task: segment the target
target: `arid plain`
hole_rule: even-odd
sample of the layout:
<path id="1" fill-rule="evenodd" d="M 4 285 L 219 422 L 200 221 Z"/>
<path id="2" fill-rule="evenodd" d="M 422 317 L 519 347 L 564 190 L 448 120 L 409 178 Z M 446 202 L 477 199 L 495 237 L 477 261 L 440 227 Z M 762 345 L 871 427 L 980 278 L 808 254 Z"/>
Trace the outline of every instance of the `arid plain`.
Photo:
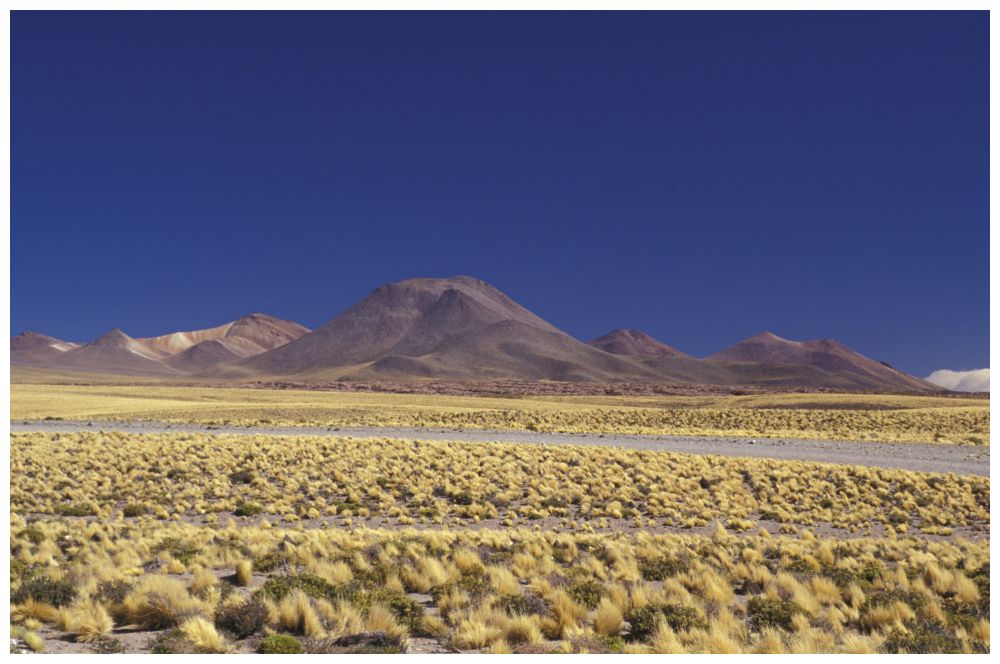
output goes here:
<path id="1" fill-rule="evenodd" d="M 980 473 L 919 472 L 857 460 L 836 464 L 764 455 L 712 454 L 714 439 L 758 448 L 784 439 L 833 443 L 852 449 L 938 449 L 989 459 L 989 399 L 934 396 L 817 393 L 680 396 L 540 396 L 498 397 L 208 387 L 108 378 L 103 385 L 66 384 L 66 376 L 15 371 L 11 405 L 12 617 L 22 647 L 57 652 L 979 652 L 989 648 L 989 478 Z M 703 441 L 703 446 L 683 454 L 629 441 Z"/>
<path id="2" fill-rule="evenodd" d="M 11 607 L 16 649 L 52 652 L 629 652 L 983 652 L 989 650 L 989 398 L 946 391 L 831 340 L 791 341 L 765 331 L 702 359 L 693 357 L 638 330 L 615 330 L 587 344 L 567 335 L 480 279 L 412 279 L 381 287 L 316 330 L 260 313 L 199 330 L 133 338 L 117 328 L 86 344 L 29 332 L 11 339 Z"/>

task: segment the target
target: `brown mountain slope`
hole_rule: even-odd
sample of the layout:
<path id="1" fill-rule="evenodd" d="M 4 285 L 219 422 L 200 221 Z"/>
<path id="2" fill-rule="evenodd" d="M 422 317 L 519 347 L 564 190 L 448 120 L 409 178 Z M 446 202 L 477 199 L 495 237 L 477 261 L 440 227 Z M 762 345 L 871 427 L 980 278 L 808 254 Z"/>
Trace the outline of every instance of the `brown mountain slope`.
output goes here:
<path id="1" fill-rule="evenodd" d="M 162 362 L 164 354 L 147 346 L 139 341 L 130 337 L 118 329 L 114 329 L 93 342 L 63 353 L 54 367 L 111 373 L 134 374 L 168 374 L 175 371 Z"/>
<path id="2" fill-rule="evenodd" d="M 831 339 L 804 341 L 794 341 L 782 338 L 769 332 L 762 332 L 713 355 L 706 359 L 712 361 L 769 367 L 784 367 L 783 371 L 793 373 L 796 367 L 806 366 L 830 374 L 829 378 L 821 376 L 814 380 L 826 381 L 836 387 L 845 384 L 871 389 L 929 390 L 936 389 L 925 381 L 902 372 L 892 367 L 864 356 Z M 759 369 L 747 368 L 746 375 L 750 377 L 760 374 Z M 817 386 L 812 379 L 803 383 L 808 386 Z"/>
<path id="3" fill-rule="evenodd" d="M 35 332 L 27 331 L 11 338 L 10 344 L 10 360 L 12 364 L 22 364 L 40 366 L 45 366 L 53 362 L 57 362 L 59 357 L 68 351 L 79 347 L 80 344 L 65 341 Z"/>
<path id="4" fill-rule="evenodd" d="M 155 350 L 168 355 L 174 355 L 206 341 L 225 340 L 241 358 L 281 346 L 308 333 L 309 329 L 295 322 L 279 319 L 262 313 L 252 313 L 237 320 L 216 327 L 198 330 L 172 333 L 155 337 L 136 339 L 138 341 Z"/>
<path id="5" fill-rule="evenodd" d="M 283 347 L 246 360 L 239 365 L 245 371 L 276 375 L 322 372 L 352 378 L 392 377 L 509 378 L 567 380 L 621 380 L 625 378 L 655 380 L 656 373 L 638 363 L 594 349 L 567 335 L 518 304 L 484 281 L 461 276 L 448 279 L 412 279 L 383 286 L 317 330 Z"/>
<path id="6" fill-rule="evenodd" d="M 258 313 L 253 313 L 232 322 L 212 328 L 171 334 L 137 340 L 154 349 L 171 353 L 163 362 L 172 368 L 189 373 L 199 373 L 209 370 L 222 363 L 252 356 L 281 346 L 309 332 L 308 328 L 293 322 Z"/>
<path id="7" fill-rule="evenodd" d="M 165 359 L 164 363 L 174 369 L 185 372 L 194 373 L 205 371 L 225 362 L 238 360 L 245 356 L 238 353 L 224 340 L 216 339 L 210 339 L 196 344 Z"/>
<path id="8" fill-rule="evenodd" d="M 633 357 L 647 358 L 668 356 L 673 357 L 687 357 L 684 353 L 658 340 L 639 330 L 627 329 L 617 329 L 590 342 L 591 346 L 612 354 Z"/>

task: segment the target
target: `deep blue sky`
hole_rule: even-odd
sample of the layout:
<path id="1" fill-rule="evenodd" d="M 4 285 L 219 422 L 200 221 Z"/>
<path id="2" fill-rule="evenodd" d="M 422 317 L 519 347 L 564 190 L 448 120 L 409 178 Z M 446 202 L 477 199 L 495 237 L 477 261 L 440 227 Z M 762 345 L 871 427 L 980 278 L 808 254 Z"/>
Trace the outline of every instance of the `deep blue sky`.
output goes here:
<path id="1" fill-rule="evenodd" d="M 535 312 L 583 340 L 617 327 L 638 327 L 694 355 L 708 354 L 765 328 L 792 339 L 831 337 L 915 374 L 988 365 L 988 17 L 987 13 L 603 13 L 412 14 L 15 12 L 12 23 L 11 333 L 31 329 L 74 340 L 88 340 L 117 325 L 134 337 L 214 325 L 257 310 L 318 326 L 384 282 L 415 276 L 474 275 L 489 281 Z"/>

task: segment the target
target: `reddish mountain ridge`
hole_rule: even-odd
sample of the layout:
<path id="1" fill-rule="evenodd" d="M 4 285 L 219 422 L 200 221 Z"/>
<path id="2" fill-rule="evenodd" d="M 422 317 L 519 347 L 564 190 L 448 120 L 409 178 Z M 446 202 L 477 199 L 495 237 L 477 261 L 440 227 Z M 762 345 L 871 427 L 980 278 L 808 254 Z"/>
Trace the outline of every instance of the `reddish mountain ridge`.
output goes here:
<path id="1" fill-rule="evenodd" d="M 241 359 L 278 347 L 309 332 L 304 326 L 263 314 L 255 313 L 218 327 L 175 333 L 149 338 L 132 338 L 117 328 L 88 344 L 74 344 L 31 332 L 21 334 L 11 340 L 11 364 L 112 373 L 148 375 L 199 373 L 210 369 L 221 363 Z"/>
<path id="2" fill-rule="evenodd" d="M 217 327 L 133 340 L 118 329 L 83 347 L 29 332 L 11 339 L 12 363 L 128 374 L 195 376 L 216 380 L 291 380 L 303 384 L 340 380 L 407 382 L 428 379 L 488 381 L 495 380 L 664 383 L 729 386 L 764 386 L 772 388 L 824 388 L 850 390 L 927 391 L 939 389 L 922 380 L 865 357 L 833 340 L 796 342 L 764 332 L 705 359 L 692 358 L 638 330 L 616 330 L 588 345 L 561 331 L 486 282 L 465 275 L 446 279 L 412 279 L 384 285 L 315 331 L 259 313 Z"/>

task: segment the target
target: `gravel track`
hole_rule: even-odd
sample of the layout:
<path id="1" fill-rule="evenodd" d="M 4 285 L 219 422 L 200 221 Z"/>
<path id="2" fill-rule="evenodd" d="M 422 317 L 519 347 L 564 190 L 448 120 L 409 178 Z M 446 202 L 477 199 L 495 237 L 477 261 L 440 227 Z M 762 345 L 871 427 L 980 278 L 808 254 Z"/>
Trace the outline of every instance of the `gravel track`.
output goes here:
<path id="1" fill-rule="evenodd" d="M 11 432 L 44 432 L 119 431 L 131 433 L 185 433 L 371 437 L 401 439 L 615 446 L 633 449 L 697 454 L 796 460 L 902 469 L 915 471 L 989 476 L 989 448 L 940 444 L 837 441 L 776 438 L 709 437 L 586 433 L 571 434 L 497 430 L 383 427 L 238 427 L 146 422 L 92 421 L 11 421 Z"/>

